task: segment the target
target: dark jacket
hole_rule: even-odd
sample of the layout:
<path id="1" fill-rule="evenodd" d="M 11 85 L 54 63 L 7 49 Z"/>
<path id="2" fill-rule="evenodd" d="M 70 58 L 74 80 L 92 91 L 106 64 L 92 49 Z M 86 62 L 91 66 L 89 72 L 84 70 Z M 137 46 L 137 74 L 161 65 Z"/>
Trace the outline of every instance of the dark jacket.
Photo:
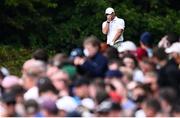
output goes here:
<path id="1" fill-rule="evenodd" d="M 171 87 L 173 88 L 179 93 L 178 91 L 180 91 L 180 71 L 178 67 L 178 64 L 172 59 L 168 61 L 167 64 L 158 71 L 158 77 L 159 75 L 158 79 L 158 83 L 160 87 L 160 88 L 165 87 Z"/>
<path id="2" fill-rule="evenodd" d="M 104 77 L 104 75 L 107 70 L 107 62 L 108 64 L 106 57 L 104 57 L 101 53 L 97 53 L 94 57 L 91 58 L 86 60 L 85 62 L 81 67 L 82 69 L 86 71 L 87 74 L 91 77 Z"/>

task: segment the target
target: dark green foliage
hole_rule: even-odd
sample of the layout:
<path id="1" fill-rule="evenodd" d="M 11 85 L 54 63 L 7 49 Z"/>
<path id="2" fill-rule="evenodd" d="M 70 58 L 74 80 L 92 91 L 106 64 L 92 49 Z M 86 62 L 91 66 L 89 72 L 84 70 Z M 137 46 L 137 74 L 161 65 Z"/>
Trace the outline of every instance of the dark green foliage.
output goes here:
<path id="1" fill-rule="evenodd" d="M 155 43 L 167 32 L 173 31 L 180 34 L 180 15 L 179 0 L 0 0 L 0 43 L 3 44 L 22 45 L 26 47 L 45 47 L 53 50 L 66 52 L 76 46 L 80 46 L 85 36 L 92 34 L 96 35 L 100 40 L 105 41 L 105 36 L 101 32 L 101 24 L 105 19 L 104 12 L 107 7 L 111 6 L 115 9 L 117 16 L 124 18 L 126 23 L 126 27 L 124 35 L 126 40 L 132 40 L 138 43 L 140 34 L 144 31 L 149 31 L 152 33 L 155 40 Z"/>
<path id="2" fill-rule="evenodd" d="M 21 71 L 23 63 L 27 60 L 31 58 L 31 53 L 34 51 L 31 49 L 20 48 L 13 46 L 14 47 L 10 46 L 4 46 L 6 45 L 2 46 L 1 44 L 0 49 L 0 67 L 5 67 L 9 69 L 11 73 L 11 74 L 15 75 L 19 75 L 19 76 L 21 75 Z"/>

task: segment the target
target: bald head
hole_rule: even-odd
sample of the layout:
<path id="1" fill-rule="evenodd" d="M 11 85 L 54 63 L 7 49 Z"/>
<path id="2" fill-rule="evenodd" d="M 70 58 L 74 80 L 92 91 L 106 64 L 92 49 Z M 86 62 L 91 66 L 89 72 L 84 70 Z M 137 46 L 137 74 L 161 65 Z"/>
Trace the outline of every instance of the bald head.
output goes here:
<path id="1" fill-rule="evenodd" d="M 30 75 L 35 76 L 41 76 L 45 75 L 46 69 L 46 64 L 43 62 L 38 60 L 32 59 L 28 60 L 23 64 L 23 66 L 22 73 L 25 74 L 29 75 L 32 76 Z"/>

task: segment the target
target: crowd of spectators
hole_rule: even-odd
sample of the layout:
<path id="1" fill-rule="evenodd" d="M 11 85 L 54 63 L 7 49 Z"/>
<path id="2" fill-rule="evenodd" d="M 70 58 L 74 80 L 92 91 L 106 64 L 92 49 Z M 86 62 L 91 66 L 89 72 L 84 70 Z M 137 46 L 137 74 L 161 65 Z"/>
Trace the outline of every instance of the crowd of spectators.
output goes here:
<path id="1" fill-rule="evenodd" d="M 1 68 L 0 75 L 0 116 L 9 117 L 91 117 L 160 117 L 176 117 L 180 116 L 180 46 L 179 36 L 172 33 L 169 33 L 162 38 L 158 44 L 153 45 L 153 38 L 149 32 L 144 32 L 140 37 L 139 44 L 136 44 L 131 41 L 124 41 L 117 49 L 100 42 L 100 41 L 97 37 L 93 36 L 86 37 L 83 44 L 83 48 L 77 48 L 72 50 L 70 54 L 59 53 L 50 58 L 44 49 L 38 49 L 32 54 L 32 58 L 23 63 L 21 72 L 22 76 L 11 75 L 6 68 Z"/>

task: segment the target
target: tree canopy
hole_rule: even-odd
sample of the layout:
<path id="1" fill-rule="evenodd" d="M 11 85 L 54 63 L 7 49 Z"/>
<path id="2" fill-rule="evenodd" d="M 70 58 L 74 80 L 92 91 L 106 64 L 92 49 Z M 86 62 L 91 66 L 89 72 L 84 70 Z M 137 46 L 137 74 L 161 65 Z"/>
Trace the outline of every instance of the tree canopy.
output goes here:
<path id="1" fill-rule="evenodd" d="M 0 3 L 0 39 L 1 37 L 0 43 L 3 44 L 22 45 L 32 47 L 45 47 L 49 49 L 53 49 L 59 51 L 63 51 L 72 48 L 76 46 L 80 46 L 82 42 L 84 37 L 93 34 L 97 36 L 100 40 L 105 41 L 105 36 L 101 32 L 101 26 L 102 22 L 106 19 L 104 13 L 105 9 L 110 6 L 114 8 L 118 17 L 120 17 L 124 19 L 126 23 L 126 27 L 124 35 L 126 40 L 132 40 L 135 42 L 139 42 L 139 36 L 142 32 L 147 31 L 151 32 L 156 43 L 166 32 L 173 32 L 180 33 L 180 15 L 179 0 L 1 0 Z"/>

